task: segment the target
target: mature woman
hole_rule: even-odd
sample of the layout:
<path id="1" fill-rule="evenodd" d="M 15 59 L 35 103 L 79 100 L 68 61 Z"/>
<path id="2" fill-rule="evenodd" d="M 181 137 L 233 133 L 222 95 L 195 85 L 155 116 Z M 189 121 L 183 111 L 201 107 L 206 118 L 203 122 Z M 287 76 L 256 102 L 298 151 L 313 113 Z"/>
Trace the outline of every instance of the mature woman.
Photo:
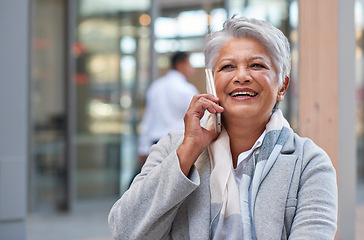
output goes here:
<path id="1" fill-rule="evenodd" d="M 289 82 L 290 61 L 289 44 L 282 32 L 266 22 L 252 19 L 232 18 L 224 22 L 224 29 L 208 36 L 205 52 L 206 67 L 212 69 L 215 81 L 217 97 L 207 94 L 195 95 L 185 116 L 185 132 L 171 132 L 153 146 L 141 173 L 135 178 L 130 188 L 114 205 L 109 216 L 110 229 L 115 239 L 280 239 L 333 239 L 336 231 L 337 205 L 337 192 L 335 171 L 327 154 L 309 139 L 300 137 L 292 131 L 277 105 L 284 98 Z M 205 128 L 199 124 L 206 110 L 213 114 L 217 112 L 222 113 L 223 131 L 218 135 L 209 125 Z"/>

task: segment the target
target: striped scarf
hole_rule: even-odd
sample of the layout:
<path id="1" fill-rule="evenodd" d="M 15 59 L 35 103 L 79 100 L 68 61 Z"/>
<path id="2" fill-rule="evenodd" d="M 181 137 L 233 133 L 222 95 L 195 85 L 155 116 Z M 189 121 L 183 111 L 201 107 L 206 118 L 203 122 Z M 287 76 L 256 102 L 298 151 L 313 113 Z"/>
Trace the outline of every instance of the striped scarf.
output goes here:
<path id="1" fill-rule="evenodd" d="M 266 127 L 266 133 L 261 147 L 255 150 L 251 155 L 243 171 L 243 174 L 239 188 L 238 187 L 235 178 L 230 149 L 229 137 L 225 129 L 221 132 L 219 136 L 208 148 L 211 161 L 210 191 L 211 193 L 211 226 L 210 224 L 211 239 L 228 239 L 237 240 L 242 239 L 247 240 L 256 239 L 254 224 L 254 214 L 255 200 L 258 189 L 262 179 L 270 168 L 278 156 L 289 134 L 289 124 L 283 116 L 281 111 L 278 108 L 272 115 Z"/>

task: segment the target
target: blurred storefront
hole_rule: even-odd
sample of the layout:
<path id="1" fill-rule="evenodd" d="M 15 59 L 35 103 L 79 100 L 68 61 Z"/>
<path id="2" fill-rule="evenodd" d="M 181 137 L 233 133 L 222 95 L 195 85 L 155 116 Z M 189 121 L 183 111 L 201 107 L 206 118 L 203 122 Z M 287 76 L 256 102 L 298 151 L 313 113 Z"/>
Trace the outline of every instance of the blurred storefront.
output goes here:
<path id="1" fill-rule="evenodd" d="M 191 53 L 191 64 L 198 69 L 193 82 L 201 92 L 205 92 L 204 73 L 204 39 L 207 32 L 221 29 L 223 20 L 235 12 L 268 20 L 287 34 L 292 40 L 293 56 L 297 56 L 297 2 L 284 0 L 268 1 L 231 1 L 214 0 L 201 2 L 191 1 L 153 1 L 149 0 L 127 1 L 110 0 L 106 1 L 84 0 L 77 1 L 53 0 L 38 0 L 31 3 L 31 73 L 30 96 L 31 136 L 30 146 L 31 152 L 29 174 L 29 203 L 30 211 L 38 211 L 42 208 L 50 208 L 66 211 L 72 208 L 73 203 L 83 199 L 117 197 L 126 190 L 135 172 L 138 126 L 143 112 L 145 91 L 151 81 L 169 68 L 169 55 L 176 51 L 187 51 Z M 293 126 L 297 128 L 297 88 L 294 64 L 289 100 L 282 107 L 286 115 L 291 119 Z"/>

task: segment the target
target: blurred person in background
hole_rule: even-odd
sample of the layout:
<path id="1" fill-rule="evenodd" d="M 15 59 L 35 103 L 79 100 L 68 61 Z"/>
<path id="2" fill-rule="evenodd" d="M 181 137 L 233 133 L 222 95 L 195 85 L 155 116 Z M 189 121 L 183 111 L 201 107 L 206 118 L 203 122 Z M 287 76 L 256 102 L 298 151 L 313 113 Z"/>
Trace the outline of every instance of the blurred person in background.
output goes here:
<path id="1" fill-rule="evenodd" d="M 140 167 L 145 161 L 149 153 L 151 146 L 156 143 L 171 130 L 184 129 L 184 125 L 183 118 L 186 113 L 193 96 L 199 93 L 195 86 L 189 82 L 190 78 L 193 76 L 195 69 L 191 66 L 188 53 L 184 52 L 177 52 L 170 57 L 171 69 L 163 76 L 155 80 L 148 89 L 146 95 L 146 105 L 142 121 L 141 122 L 141 129 L 139 139 L 138 151 Z"/>
<path id="2" fill-rule="evenodd" d="M 185 130 L 170 132 L 153 146 L 144 166 L 129 188 L 110 210 L 108 221 L 114 239 L 229 239 L 233 240 L 304 239 L 334 240 L 337 227 L 337 187 L 335 170 L 328 155 L 310 139 L 300 137 L 294 132 L 278 107 L 278 103 L 284 99 L 290 80 L 290 48 L 288 40 L 281 31 L 265 21 L 234 17 L 225 21 L 223 30 L 208 35 L 205 51 L 205 63 L 207 68 L 212 69 L 216 87 L 217 98 L 210 94 L 199 94 L 194 97 L 185 116 Z M 206 110 L 212 114 L 222 113 L 222 133 L 216 133 L 209 116 L 205 127 L 199 124 Z"/>

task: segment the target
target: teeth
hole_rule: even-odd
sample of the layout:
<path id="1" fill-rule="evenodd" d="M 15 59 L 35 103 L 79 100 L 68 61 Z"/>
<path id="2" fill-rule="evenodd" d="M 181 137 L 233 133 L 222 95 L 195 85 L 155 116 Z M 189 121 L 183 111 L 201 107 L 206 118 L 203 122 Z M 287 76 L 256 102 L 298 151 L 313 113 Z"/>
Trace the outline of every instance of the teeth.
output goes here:
<path id="1" fill-rule="evenodd" d="M 233 92 L 235 93 L 231 93 L 230 96 L 235 97 L 242 96 L 246 96 L 253 97 L 257 95 L 257 93 L 251 92 Z"/>

